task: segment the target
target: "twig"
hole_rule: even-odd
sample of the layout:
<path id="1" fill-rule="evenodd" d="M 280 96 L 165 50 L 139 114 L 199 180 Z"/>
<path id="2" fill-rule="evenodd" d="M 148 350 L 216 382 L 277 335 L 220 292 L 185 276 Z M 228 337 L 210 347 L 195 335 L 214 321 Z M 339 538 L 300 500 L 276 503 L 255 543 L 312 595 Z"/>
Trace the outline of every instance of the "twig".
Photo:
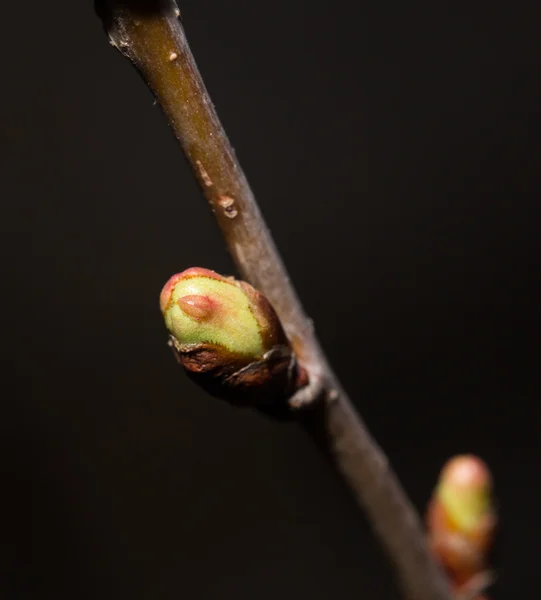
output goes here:
<path id="1" fill-rule="evenodd" d="M 275 308 L 299 359 L 309 374 L 312 390 L 323 392 L 320 414 L 326 435 L 326 442 L 338 468 L 352 489 L 358 501 L 364 508 L 375 530 L 396 568 L 405 596 L 410 600 L 452 600 L 446 580 L 428 550 L 419 519 L 382 452 L 370 435 L 332 371 L 315 337 L 311 321 L 304 312 L 232 148 L 220 123 L 188 45 L 174 0 L 102 0 L 96 3 L 112 44 L 133 62 L 152 91 L 166 116 L 192 167 L 220 227 L 229 250 L 242 277 L 266 295 Z"/>

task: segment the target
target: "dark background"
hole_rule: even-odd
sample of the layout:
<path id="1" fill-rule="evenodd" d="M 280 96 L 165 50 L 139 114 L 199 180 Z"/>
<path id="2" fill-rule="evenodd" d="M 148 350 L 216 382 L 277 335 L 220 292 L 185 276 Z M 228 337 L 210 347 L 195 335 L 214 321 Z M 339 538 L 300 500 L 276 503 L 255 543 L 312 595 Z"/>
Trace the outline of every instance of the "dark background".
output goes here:
<path id="1" fill-rule="evenodd" d="M 160 288 L 172 273 L 196 264 L 230 274 L 232 267 L 210 213 L 152 97 L 129 64 L 109 46 L 90 2 L 12 2 L 2 5 L 0 220 L 2 364 L 0 590 L 3 599 L 226 599 L 398 599 L 386 563 L 347 490 L 304 433 L 295 424 L 280 424 L 209 398 L 189 382 L 171 357 L 157 304 Z M 500 578 L 492 598 L 525 598 L 537 579 L 539 520 L 539 314 L 538 267 L 541 251 L 537 220 L 541 90 L 538 10 L 521 3 L 400 2 L 185 0 L 180 4 L 188 37 L 215 103 L 333 365 L 421 511 L 443 463 L 453 452 L 478 452 L 493 468 L 503 520 L 496 561 Z"/>

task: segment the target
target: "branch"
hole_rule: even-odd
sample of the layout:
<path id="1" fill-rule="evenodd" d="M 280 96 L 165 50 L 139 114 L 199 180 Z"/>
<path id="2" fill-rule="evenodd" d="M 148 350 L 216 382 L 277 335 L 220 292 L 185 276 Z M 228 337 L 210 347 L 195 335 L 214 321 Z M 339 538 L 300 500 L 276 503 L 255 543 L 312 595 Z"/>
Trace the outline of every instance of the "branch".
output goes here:
<path id="1" fill-rule="evenodd" d="M 417 515 L 390 467 L 384 454 L 372 438 L 332 371 L 316 339 L 310 319 L 305 314 L 235 155 L 218 118 L 189 48 L 174 0 L 102 0 L 97 2 L 97 9 L 105 24 L 111 43 L 132 61 L 155 96 L 192 167 L 220 227 L 228 248 L 241 275 L 268 298 L 278 314 L 300 362 L 308 373 L 310 382 L 298 399 L 299 403 L 310 402 L 317 396 L 323 400 L 318 410 L 325 433 L 325 443 L 339 469 L 367 514 L 381 542 L 395 566 L 403 591 L 408 600 L 451 600 L 451 595 L 445 578 L 436 564 L 425 542 L 425 535 Z"/>

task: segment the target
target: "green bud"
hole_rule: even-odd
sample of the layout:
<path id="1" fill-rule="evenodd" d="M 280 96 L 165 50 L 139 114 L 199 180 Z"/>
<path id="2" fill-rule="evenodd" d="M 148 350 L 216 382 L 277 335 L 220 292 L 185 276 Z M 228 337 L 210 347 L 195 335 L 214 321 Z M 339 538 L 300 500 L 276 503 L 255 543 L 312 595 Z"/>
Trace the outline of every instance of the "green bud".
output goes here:
<path id="1" fill-rule="evenodd" d="M 170 278 L 163 289 L 160 298 L 160 306 L 170 337 L 170 342 L 180 362 L 191 377 L 213 394 L 226 398 L 235 403 L 264 403 L 291 394 L 302 378 L 293 353 L 275 311 L 265 297 L 247 283 L 224 277 L 210 270 L 199 268 L 191 268 Z"/>
<path id="2" fill-rule="evenodd" d="M 217 345 L 234 354 L 255 360 L 262 358 L 265 353 L 273 347 L 268 344 L 270 322 L 258 305 L 259 298 L 254 293 L 248 294 L 239 283 L 232 279 L 228 279 L 206 269 L 193 268 L 171 277 L 161 294 L 161 307 L 167 328 L 177 341 L 180 347 L 186 348 L 196 344 L 209 343 Z"/>
<path id="3" fill-rule="evenodd" d="M 486 572 L 497 523 L 497 517 L 492 496 L 492 478 L 487 465 L 479 458 L 473 455 L 460 455 L 452 458 L 445 464 L 427 511 L 427 530 L 430 546 L 436 558 L 443 567 L 453 587 L 458 591 L 465 590 L 475 578 Z"/>
<path id="4" fill-rule="evenodd" d="M 436 493 L 437 497 L 449 519 L 456 529 L 467 534 L 475 530 L 492 508 L 491 498 L 492 484 L 489 470 L 482 460 L 474 456 L 468 455 L 461 455 L 453 458 L 447 463 L 442 471 Z"/>

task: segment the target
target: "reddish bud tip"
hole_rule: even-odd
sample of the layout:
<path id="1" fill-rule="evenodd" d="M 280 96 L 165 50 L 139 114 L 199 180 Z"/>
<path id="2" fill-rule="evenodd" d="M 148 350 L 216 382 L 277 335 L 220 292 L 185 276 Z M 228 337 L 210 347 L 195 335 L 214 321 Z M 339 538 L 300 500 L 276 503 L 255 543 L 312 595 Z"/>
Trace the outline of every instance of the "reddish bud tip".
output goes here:
<path id="1" fill-rule="evenodd" d="M 220 281 L 227 281 L 227 278 L 219 274 L 214 271 L 204 268 L 198 267 L 191 267 L 178 274 L 178 277 L 185 280 L 190 278 L 199 277 L 203 277 Z"/>
<path id="2" fill-rule="evenodd" d="M 178 299 L 177 302 L 184 313 L 193 319 L 200 321 L 207 319 L 215 312 L 215 302 L 207 296 L 203 295 L 187 295 Z"/>
<path id="3" fill-rule="evenodd" d="M 453 458 L 446 464 L 441 474 L 441 479 L 445 484 L 453 487 L 456 494 L 463 490 L 485 490 L 491 487 L 491 476 L 487 466 L 479 457 L 472 455 L 461 455 Z"/>
<path id="4" fill-rule="evenodd" d="M 160 294 L 160 309 L 163 314 L 171 304 L 172 300 L 172 295 L 177 283 L 182 280 L 186 280 L 191 278 L 202 277 L 222 281 L 227 281 L 224 277 L 215 272 L 208 269 L 197 267 L 192 267 L 174 275 L 167 281 Z"/>
<path id="5" fill-rule="evenodd" d="M 182 276 L 182 272 L 174 275 L 167 281 L 162 290 L 160 296 L 160 309 L 163 314 L 166 310 L 170 305 L 172 300 L 172 294 L 174 290 L 176 284 Z"/>

